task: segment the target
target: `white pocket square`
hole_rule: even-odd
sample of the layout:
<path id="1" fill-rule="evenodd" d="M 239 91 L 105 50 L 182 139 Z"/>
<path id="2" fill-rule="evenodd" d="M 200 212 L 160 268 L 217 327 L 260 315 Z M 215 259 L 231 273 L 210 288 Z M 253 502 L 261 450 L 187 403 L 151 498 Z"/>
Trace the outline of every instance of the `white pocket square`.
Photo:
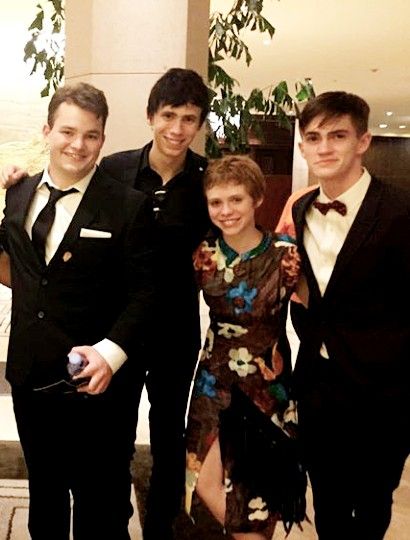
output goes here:
<path id="1" fill-rule="evenodd" d="M 96 230 L 84 228 L 81 228 L 80 233 L 80 237 L 87 238 L 110 238 L 112 237 L 112 233 L 107 231 Z"/>

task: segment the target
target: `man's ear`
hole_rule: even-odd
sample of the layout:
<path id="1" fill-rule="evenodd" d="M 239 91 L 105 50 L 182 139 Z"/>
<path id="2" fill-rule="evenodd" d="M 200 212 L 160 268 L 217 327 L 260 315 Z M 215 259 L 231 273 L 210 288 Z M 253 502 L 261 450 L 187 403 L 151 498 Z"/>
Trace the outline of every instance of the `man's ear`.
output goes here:
<path id="1" fill-rule="evenodd" d="M 372 137 L 371 133 L 368 131 L 362 135 L 359 139 L 359 146 L 358 151 L 359 155 L 363 155 L 368 149 L 371 143 Z"/>
<path id="2" fill-rule="evenodd" d="M 50 128 L 49 124 L 45 124 L 43 127 L 42 132 L 44 137 L 46 138 L 49 134 L 51 130 L 51 126 Z"/>
<path id="3" fill-rule="evenodd" d="M 305 157 L 304 153 L 304 149 L 303 140 L 299 142 L 298 141 L 298 146 L 301 153 L 302 157 Z"/>
<path id="4" fill-rule="evenodd" d="M 153 116 L 148 113 L 148 109 L 146 113 L 147 121 L 148 125 L 151 126 L 152 126 Z"/>

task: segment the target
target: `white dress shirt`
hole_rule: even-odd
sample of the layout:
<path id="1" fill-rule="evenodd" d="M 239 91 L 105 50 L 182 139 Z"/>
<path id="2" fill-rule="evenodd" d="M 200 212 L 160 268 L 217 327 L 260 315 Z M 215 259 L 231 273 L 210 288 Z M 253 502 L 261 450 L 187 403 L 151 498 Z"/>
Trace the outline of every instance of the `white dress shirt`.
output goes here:
<path id="1" fill-rule="evenodd" d="M 355 184 L 337 198 L 347 206 L 347 214 L 343 216 L 334 210 L 330 210 L 324 215 L 312 205 L 306 212 L 304 234 L 304 245 L 322 296 L 325 292 L 335 265 L 337 257 L 345 241 L 348 233 L 367 192 L 371 179 L 370 175 L 365 168 L 362 175 Z M 320 192 L 317 201 L 323 203 L 331 202 L 320 186 Z M 321 349 L 322 356 L 329 358 L 324 343 Z"/>
<path id="2" fill-rule="evenodd" d="M 55 206 L 56 212 L 54 221 L 46 240 L 45 251 L 45 256 L 46 264 L 48 264 L 56 252 L 69 226 L 96 169 L 95 166 L 92 171 L 86 176 L 66 189 L 76 188 L 77 192 L 71 193 L 63 197 L 57 201 Z M 48 201 L 50 192 L 46 185 L 46 183 L 55 188 L 60 189 L 51 179 L 46 168 L 38 185 L 28 212 L 25 223 L 25 229 L 30 238 L 33 225 L 37 217 Z M 120 346 L 108 339 L 104 339 L 93 346 L 107 362 L 114 374 L 127 359 L 127 355 Z"/>

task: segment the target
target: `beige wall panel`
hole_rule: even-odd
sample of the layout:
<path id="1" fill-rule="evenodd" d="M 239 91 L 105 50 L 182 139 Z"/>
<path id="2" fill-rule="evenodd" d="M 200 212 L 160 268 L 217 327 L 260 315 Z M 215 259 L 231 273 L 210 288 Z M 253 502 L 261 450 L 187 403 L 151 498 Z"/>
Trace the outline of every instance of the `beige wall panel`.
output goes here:
<path id="1" fill-rule="evenodd" d="M 93 33 L 93 68 L 95 72 L 155 73 L 160 74 L 174 66 L 184 66 L 187 35 L 187 0 L 160 0 L 143 1 L 117 0 L 113 2 L 109 0 L 95 0 L 93 8 L 93 15 L 94 27 L 100 30 Z"/>
<path id="2" fill-rule="evenodd" d="M 135 148 L 150 140 L 151 133 L 146 121 L 145 113 L 149 91 L 157 79 L 170 67 L 188 67 L 200 72 L 206 80 L 208 49 L 209 0 L 115 0 L 66 0 L 66 27 L 67 37 L 66 60 L 66 81 L 84 80 L 94 84 L 105 92 L 110 106 L 110 115 L 107 126 L 107 140 L 103 150 L 104 155 L 120 150 Z M 193 148 L 203 154 L 204 137 L 202 132 L 197 138 Z"/>
<path id="3" fill-rule="evenodd" d="M 119 75 L 115 77 L 108 75 L 95 75 L 89 78 L 89 82 L 102 89 L 106 95 L 110 110 L 106 130 L 106 139 L 101 156 L 115 152 L 140 147 L 151 139 L 151 131 L 146 119 L 146 106 L 150 89 L 158 78 L 157 74 L 151 75 Z"/>
<path id="4" fill-rule="evenodd" d="M 66 13 L 66 40 L 65 63 L 65 70 L 66 80 L 68 81 L 73 77 L 83 77 L 88 75 L 92 70 L 92 54 L 93 8 L 93 0 L 66 0 L 65 15 Z"/>

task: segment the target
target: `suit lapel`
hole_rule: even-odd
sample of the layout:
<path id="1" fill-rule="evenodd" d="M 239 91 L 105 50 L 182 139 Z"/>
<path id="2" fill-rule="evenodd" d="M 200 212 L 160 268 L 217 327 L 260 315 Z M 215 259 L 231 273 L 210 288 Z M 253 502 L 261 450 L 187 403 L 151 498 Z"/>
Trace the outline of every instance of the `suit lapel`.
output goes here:
<path id="1" fill-rule="evenodd" d="M 7 198 L 7 212 L 9 221 L 15 221 L 17 225 L 17 230 L 21 230 L 21 240 L 26 246 L 26 253 L 31 255 L 37 265 L 41 265 L 41 261 L 40 261 L 30 238 L 25 229 L 25 226 L 27 215 L 38 185 L 42 177 L 42 173 L 40 173 L 24 180 L 15 187 L 9 198 Z"/>
<path id="2" fill-rule="evenodd" d="M 38 185 L 42 177 L 42 173 L 38 174 L 33 177 L 29 178 L 18 185 L 18 191 L 16 190 L 17 195 L 16 202 L 18 207 L 18 211 L 13 211 L 13 215 L 20 226 L 24 229 L 27 214 Z"/>
<path id="3" fill-rule="evenodd" d="M 303 246 L 303 241 L 305 221 L 305 215 L 307 210 L 315 199 L 316 199 L 319 193 L 319 188 L 307 193 L 300 198 L 295 201 L 293 208 L 293 217 L 296 233 L 298 246 Z"/>
<path id="4" fill-rule="evenodd" d="M 59 246 L 49 264 L 49 266 L 60 259 L 64 253 L 71 250 L 71 246 L 77 241 L 80 236 L 81 228 L 86 227 L 92 222 L 98 221 L 97 216 L 104 201 L 109 199 L 111 186 L 104 181 L 104 178 L 98 170 L 93 176 L 88 187 L 85 192 L 78 208 Z"/>
<path id="5" fill-rule="evenodd" d="M 124 170 L 123 177 L 124 175 L 124 182 L 128 185 L 132 187 L 134 186 L 136 177 L 137 177 L 138 172 L 138 168 L 137 166 L 133 166 Z"/>
<path id="6" fill-rule="evenodd" d="M 302 270 L 306 277 L 309 289 L 309 295 L 315 296 L 320 298 L 322 296 L 307 253 L 305 249 L 304 242 L 305 215 L 307 210 L 315 199 L 316 199 L 319 193 L 319 189 L 316 189 L 308 193 L 295 202 L 293 210 L 293 217 L 295 228 L 298 248 L 302 261 Z"/>
<path id="7" fill-rule="evenodd" d="M 142 165 L 143 155 L 143 149 L 137 149 L 139 150 L 132 151 L 127 157 L 126 163 L 123 164 L 123 182 L 127 185 L 134 187 L 138 175 Z"/>
<path id="8" fill-rule="evenodd" d="M 378 221 L 378 208 L 383 187 L 382 183 L 376 179 L 372 178 L 370 185 L 356 217 L 352 224 L 344 243 L 339 253 L 327 287 L 325 292 L 325 296 L 330 295 L 337 281 L 341 276 L 354 255 L 371 232 Z"/>

